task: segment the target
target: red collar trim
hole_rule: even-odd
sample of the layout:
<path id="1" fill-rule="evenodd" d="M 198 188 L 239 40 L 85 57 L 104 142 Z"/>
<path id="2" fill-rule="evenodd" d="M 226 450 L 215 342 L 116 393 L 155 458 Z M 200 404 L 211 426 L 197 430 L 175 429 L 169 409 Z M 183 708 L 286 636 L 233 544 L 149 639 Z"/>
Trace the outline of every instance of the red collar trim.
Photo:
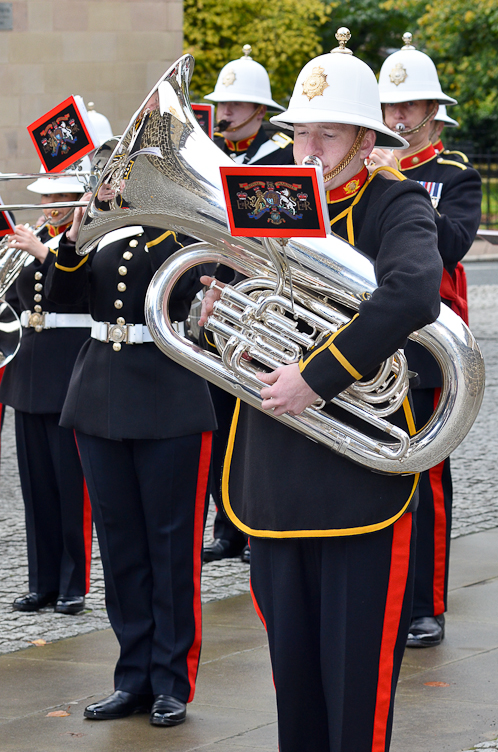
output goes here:
<path id="1" fill-rule="evenodd" d="M 64 225 L 55 227 L 50 224 L 47 225 L 48 232 L 50 237 L 53 238 L 64 232 L 72 225 L 72 221 Z"/>
<path id="2" fill-rule="evenodd" d="M 402 158 L 399 162 L 399 167 L 401 171 L 412 169 L 428 162 L 435 157 L 438 153 L 431 142 L 429 145 L 412 154 Z"/>
<path id="3" fill-rule="evenodd" d="M 445 148 L 441 139 L 439 139 L 439 140 L 434 146 L 435 149 L 438 153 L 439 154 L 443 152 Z"/>
<path id="4" fill-rule="evenodd" d="M 257 132 L 248 138 L 235 142 L 225 138 L 225 142 L 229 150 L 232 151 L 241 153 L 242 152 L 246 152 L 256 137 L 257 136 Z"/>
<path id="5" fill-rule="evenodd" d="M 338 202 L 356 195 L 365 183 L 369 174 L 367 169 L 364 165 L 359 173 L 345 183 L 333 189 L 327 191 L 326 194 L 327 204 Z"/>

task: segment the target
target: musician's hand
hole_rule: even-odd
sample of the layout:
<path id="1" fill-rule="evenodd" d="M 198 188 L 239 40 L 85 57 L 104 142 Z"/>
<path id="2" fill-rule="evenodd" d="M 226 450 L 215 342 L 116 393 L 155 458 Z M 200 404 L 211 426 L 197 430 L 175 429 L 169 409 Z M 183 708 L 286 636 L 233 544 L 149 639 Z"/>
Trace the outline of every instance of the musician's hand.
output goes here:
<path id="1" fill-rule="evenodd" d="M 49 249 L 42 243 L 38 239 L 30 228 L 23 225 L 17 225 L 11 239 L 9 239 L 9 247 L 22 250 L 27 252 L 42 262 L 43 262 L 46 257 Z"/>
<path id="2" fill-rule="evenodd" d="M 76 207 L 74 212 L 72 225 L 66 233 L 66 238 L 72 243 L 76 243 L 77 238 L 79 230 L 84 214 L 86 207 Z M 88 202 L 91 198 L 93 194 L 89 192 L 84 194 L 81 200 Z"/>
<path id="3" fill-rule="evenodd" d="M 375 148 L 366 159 L 365 162 L 368 170 L 371 173 L 381 166 L 387 166 L 399 171 L 398 163 L 392 151 L 383 149 Z M 399 180 L 399 178 L 386 170 L 381 173 L 388 179 Z"/>
<path id="4" fill-rule="evenodd" d="M 201 314 L 199 320 L 199 326 L 203 326 L 206 322 L 208 318 L 212 313 L 214 304 L 221 296 L 221 290 L 214 288 L 206 291 L 202 300 Z M 205 275 L 200 278 L 202 284 L 209 287 L 216 278 Z M 220 287 L 225 287 L 224 283 L 218 281 L 217 284 Z"/>
<path id="5" fill-rule="evenodd" d="M 97 196 L 98 200 L 102 202 L 108 202 L 114 199 L 116 192 L 114 188 L 108 183 L 105 183 L 100 186 Z"/>
<path id="6" fill-rule="evenodd" d="M 308 385 L 299 372 L 299 364 L 296 363 L 280 367 L 271 373 L 258 373 L 258 378 L 269 386 L 261 388 L 262 408 L 266 410 L 273 410 L 274 416 L 280 416 L 287 412 L 292 415 L 299 415 L 307 407 L 313 404 L 320 397 Z"/>

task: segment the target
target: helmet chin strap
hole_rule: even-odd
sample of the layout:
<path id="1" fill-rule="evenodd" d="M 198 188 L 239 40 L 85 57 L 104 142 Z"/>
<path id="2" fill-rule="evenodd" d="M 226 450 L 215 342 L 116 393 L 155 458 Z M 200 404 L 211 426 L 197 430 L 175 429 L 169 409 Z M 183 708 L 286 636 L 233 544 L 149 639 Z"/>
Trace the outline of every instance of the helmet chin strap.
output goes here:
<path id="1" fill-rule="evenodd" d="M 416 133 L 423 128 L 432 117 L 434 115 L 438 112 L 439 105 L 436 101 L 432 109 L 426 117 L 416 126 L 408 130 L 402 123 L 396 123 L 394 130 L 404 136 Z M 384 124 L 386 124 L 384 119 Z"/>
<path id="2" fill-rule="evenodd" d="M 362 126 L 360 128 L 353 144 L 349 151 L 337 166 L 323 176 L 324 183 L 326 183 L 337 176 L 353 159 L 360 149 L 367 130 L 367 128 Z"/>
<path id="3" fill-rule="evenodd" d="M 248 118 L 241 123 L 233 127 L 228 127 L 231 125 L 231 121 L 226 120 L 222 120 L 216 124 L 216 129 L 223 133 L 224 132 L 232 133 L 238 130 L 246 125 L 250 122 L 261 112 L 265 105 L 259 105 Z"/>

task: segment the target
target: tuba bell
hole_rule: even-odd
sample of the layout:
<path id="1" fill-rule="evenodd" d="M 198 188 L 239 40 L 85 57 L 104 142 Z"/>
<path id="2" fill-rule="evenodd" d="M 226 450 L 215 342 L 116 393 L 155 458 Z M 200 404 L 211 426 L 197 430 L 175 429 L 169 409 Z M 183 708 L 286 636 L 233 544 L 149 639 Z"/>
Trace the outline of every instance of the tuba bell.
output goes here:
<path id="1" fill-rule="evenodd" d="M 176 231 L 200 240 L 171 256 L 155 274 L 146 298 L 146 318 L 153 338 L 165 355 L 261 410 L 260 381 L 256 379 L 253 359 L 271 369 L 295 360 L 319 338 L 345 324 L 377 286 L 372 261 L 339 237 L 291 239 L 284 249 L 274 239 L 234 238 L 229 233 L 219 170 L 222 164 L 233 164 L 202 131 L 190 107 L 188 89 L 195 60 L 186 54 L 167 71 L 135 114 L 107 164 L 83 219 L 77 245 L 79 254 L 89 253 L 104 234 L 123 226 L 142 224 Z M 436 322 L 412 334 L 410 338 L 426 347 L 440 366 L 443 384 L 439 401 L 430 421 L 411 437 L 389 422 L 389 415 L 397 409 L 407 394 L 409 375 L 402 350 L 380 365 L 377 375 L 368 382 L 356 382 L 332 402 L 384 433 L 386 439 L 381 441 L 326 413 L 321 404 L 312 406 L 296 417 L 286 414 L 275 419 L 378 473 L 411 474 L 426 470 L 444 460 L 466 436 L 478 413 L 484 390 L 484 364 L 478 344 L 462 319 L 445 306 Z M 226 286 L 206 327 L 212 331 L 220 355 L 210 354 L 178 333 L 168 315 L 168 300 L 178 279 L 190 268 L 209 263 L 227 265 L 246 278 L 235 286 Z M 111 184 L 116 194 L 104 207 L 95 197 L 103 183 Z M 147 104 L 155 98 L 160 107 L 151 110 Z M 295 321 L 306 323 L 304 330 Z"/>

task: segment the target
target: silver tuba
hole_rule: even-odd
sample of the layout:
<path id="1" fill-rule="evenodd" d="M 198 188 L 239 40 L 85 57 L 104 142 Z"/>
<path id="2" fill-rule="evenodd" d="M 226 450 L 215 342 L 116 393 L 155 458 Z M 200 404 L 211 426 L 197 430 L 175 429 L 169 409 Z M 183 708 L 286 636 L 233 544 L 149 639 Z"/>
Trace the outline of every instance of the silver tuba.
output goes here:
<path id="1" fill-rule="evenodd" d="M 228 231 L 219 168 L 223 164 L 233 164 L 202 131 L 189 105 L 188 87 L 195 62 L 186 54 L 164 75 L 132 119 L 108 163 L 84 217 L 78 241 L 78 252 L 84 254 L 93 249 L 103 235 L 122 226 L 141 224 L 170 229 L 201 240 L 172 255 L 157 272 L 150 285 L 146 301 L 146 320 L 157 345 L 170 358 L 261 410 L 260 383 L 257 379 L 253 359 L 271 368 L 294 361 L 320 337 L 339 328 L 352 317 L 363 299 L 377 287 L 372 261 L 340 238 L 292 240 L 284 247 L 271 239 L 233 238 Z M 444 380 L 439 402 L 429 423 L 411 437 L 389 422 L 389 415 L 400 407 L 409 387 L 405 357 L 400 350 L 379 367 L 377 375 L 369 382 L 358 382 L 333 400 L 337 405 L 385 433 L 385 441 L 379 441 L 324 412 L 323 405 L 313 405 L 298 416 L 284 415 L 275 419 L 378 473 L 413 474 L 434 466 L 450 454 L 470 430 L 480 407 L 484 389 L 484 363 L 474 336 L 458 316 L 445 306 L 436 322 L 412 334 L 411 338 L 426 347 L 438 362 Z M 176 331 L 168 315 L 168 300 L 177 280 L 190 268 L 205 263 L 225 264 L 246 277 L 240 284 L 226 287 L 206 327 L 212 331 L 220 356 L 205 351 Z M 102 183 L 112 184 L 117 195 L 104 206 L 94 199 Z M 154 94 L 160 109 L 148 110 Z M 296 323 L 305 322 L 305 332 Z"/>

